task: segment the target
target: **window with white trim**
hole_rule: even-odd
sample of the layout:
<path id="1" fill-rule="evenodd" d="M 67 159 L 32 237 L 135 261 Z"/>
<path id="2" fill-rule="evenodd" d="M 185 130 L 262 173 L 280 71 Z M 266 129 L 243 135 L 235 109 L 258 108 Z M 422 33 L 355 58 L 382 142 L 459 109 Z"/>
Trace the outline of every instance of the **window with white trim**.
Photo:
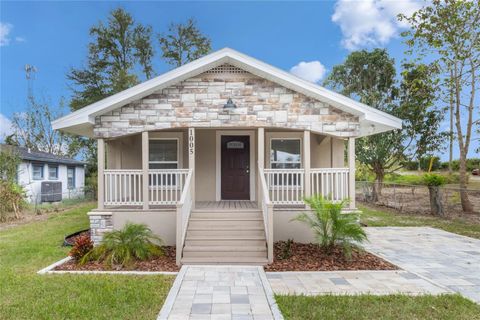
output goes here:
<path id="1" fill-rule="evenodd" d="M 149 169 L 178 169 L 179 165 L 179 156 L 178 139 L 149 139 Z M 155 186 L 176 185 L 176 179 L 175 175 L 169 175 L 155 174 L 150 176 L 149 182 L 150 186 Z"/>
<path id="2" fill-rule="evenodd" d="M 75 167 L 68 167 L 67 170 L 67 185 L 68 189 L 74 189 L 75 187 Z"/>
<path id="3" fill-rule="evenodd" d="M 301 168 L 301 140 L 296 138 L 294 139 L 270 139 L 270 167 L 273 169 L 285 169 L 286 173 L 274 174 L 270 183 L 277 186 L 285 185 L 288 186 L 297 186 L 301 184 L 301 176 L 297 173 L 288 173 L 288 170 Z"/>
<path id="4" fill-rule="evenodd" d="M 44 165 L 42 164 L 32 164 L 32 176 L 33 180 L 43 180 L 44 175 L 43 173 Z"/>
<path id="5" fill-rule="evenodd" d="M 178 139 L 149 139 L 149 169 L 178 169 Z"/>
<path id="6" fill-rule="evenodd" d="M 58 178 L 58 166 L 54 165 L 48 165 L 48 179 L 51 180 L 57 180 Z"/>
<path id="7" fill-rule="evenodd" d="M 297 169 L 301 168 L 301 139 L 271 139 L 270 152 L 270 165 L 272 169 Z"/>

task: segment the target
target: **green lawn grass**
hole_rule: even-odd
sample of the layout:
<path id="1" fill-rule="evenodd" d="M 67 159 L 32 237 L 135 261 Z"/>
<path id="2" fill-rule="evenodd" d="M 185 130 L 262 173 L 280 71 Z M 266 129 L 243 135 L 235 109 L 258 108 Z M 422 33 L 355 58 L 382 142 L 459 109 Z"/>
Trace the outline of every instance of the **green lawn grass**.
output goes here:
<path id="1" fill-rule="evenodd" d="M 359 205 L 362 212 L 360 221 L 368 226 L 376 227 L 391 226 L 427 226 L 442 229 L 446 231 L 475 238 L 480 239 L 480 224 L 460 218 L 448 219 L 431 216 L 421 215 L 414 215 L 400 214 L 386 211 L 382 211 Z"/>
<path id="2" fill-rule="evenodd" d="M 173 281 L 173 277 L 169 276 L 74 275 L 36 275 L 37 271 L 66 256 L 68 249 L 61 246 L 64 235 L 89 227 L 86 212 L 93 208 L 93 203 L 48 217 L 46 221 L 34 222 L 0 231 L 0 319 L 155 319 L 160 309 Z"/>
<path id="3" fill-rule="evenodd" d="M 480 320 L 480 306 L 458 295 L 422 296 L 391 295 L 387 296 L 374 296 L 370 295 L 352 296 L 339 296 L 325 295 L 312 297 L 302 296 L 276 296 L 276 300 L 285 319 L 300 319 L 304 320 L 315 319 L 326 320 L 330 319 L 355 320 L 367 319 L 398 320 L 415 320 L 419 319 L 428 320 L 452 319 L 463 320 Z"/>

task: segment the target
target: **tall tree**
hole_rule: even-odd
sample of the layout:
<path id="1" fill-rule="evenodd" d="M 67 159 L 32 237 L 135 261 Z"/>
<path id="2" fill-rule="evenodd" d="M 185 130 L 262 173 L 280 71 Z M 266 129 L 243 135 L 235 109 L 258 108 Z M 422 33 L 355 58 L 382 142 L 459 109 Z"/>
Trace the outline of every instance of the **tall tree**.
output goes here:
<path id="1" fill-rule="evenodd" d="M 343 64 L 335 66 L 325 82 L 326 85 L 340 91 L 344 94 L 380 110 L 394 115 L 404 120 L 402 129 L 357 139 L 356 150 L 357 159 L 364 164 L 375 174 L 374 201 L 381 192 L 381 187 L 385 174 L 393 172 L 401 168 L 407 159 L 416 158 L 437 148 L 441 142 L 438 130 L 442 115 L 434 107 L 436 81 L 434 65 L 426 65 L 404 64 L 401 83 L 397 85 L 395 63 L 385 50 L 376 49 L 371 52 L 364 50 L 351 53 Z"/>
<path id="2" fill-rule="evenodd" d="M 211 41 L 207 36 L 203 35 L 199 29 L 197 28 L 195 20 L 191 18 L 184 24 L 171 24 L 167 34 L 159 36 L 159 40 L 163 54 L 162 56 L 168 63 L 177 67 L 206 55 L 211 49 Z"/>
<path id="3" fill-rule="evenodd" d="M 400 14 L 400 19 L 408 22 L 412 29 L 403 33 L 406 38 L 406 42 L 410 47 L 408 53 L 415 53 L 430 60 L 434 58 L 442 69 L 444 92 L 453 92 L 452 98 L 456 137 L 459 148 L 460 200 L 464 212 L 473 212 L 473 207 L 468 197 L 467 188 L 467 168 L 466 164 L 474 125 L 474 109 L 477 109 L 476 118 L 480 113 L 478 102 L 477 92 L 480 81 L 480 5 L 479 1 L 432 0 L 429 4 L 416 12 L 410 17 Z"/>
<path id="4" fill-rule="evenodd" d="M 50 104 L 44 99 L 41 103 L 33 96 L 29 96 L 28 101 L 28 107 L 26 112 L 15 113 L 12 120 L 13 134 L 5 139 L 9 144 L 23 146 L 36 151 L 41 151 L 59 155 L 75 155 L 68 152 L 68 147 L 70 140 L 68 136 L 60 132 L 52 130 L 51 122 L 62 115 L 63 105 L 63 100 L 60 101 L 60 105 L 56 108 L 51 108 Z"/>
<path id="5" fill-rule="evenodd" d="M 72 68 L 66 77 L 72 84 L 73 97 L 70 103 L 70 107 L 74 111 L 128 88 L 139 83 L 140 75 L 136 70 L 140 70 L 144 78 L 149 80 L 153 75 L 152 58 L 154 54 L 152 43 L 152 27 L 135 22 L 132 16 L 123 9 L 119 8 L 111 11 L 106 24 L 100 22 L 90 29 L 91 40 L 88 46 L 88 54 L 86 66 L 82 68 Z M 70 145 L 71 152 L 83 152 L 90 170 L 96 171 L 96 144 L 94 140 L 78 136 Z"/>

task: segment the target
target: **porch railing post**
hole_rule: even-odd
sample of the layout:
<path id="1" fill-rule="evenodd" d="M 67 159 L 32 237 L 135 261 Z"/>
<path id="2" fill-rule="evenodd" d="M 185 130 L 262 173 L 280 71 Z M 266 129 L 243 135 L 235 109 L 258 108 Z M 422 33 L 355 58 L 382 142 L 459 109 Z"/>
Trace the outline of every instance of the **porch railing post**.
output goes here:
<path id="1" fill-rule="evenodd" d="M 104 169 L 105 171 L 105 144 L 104 139 L 98 139 L 97 142 L 97 182 L 98 196 L 97 194 L 98 203 L 97 205 L 98 209 L 104 209 L 105 186 Z"/>
<path id="2" fill-rule="evenodd" d="M 356 209 L 355 188 L 355 138 L 353 137 L 349 137 L 348 140 L 348 154 L 349 176 L 349 184 L 348 188 L 349 192 L 349 198 L 350 202 L 349 204 L 349 208 L 353 210 Z"/>
<path id="3" fill-rule="evenodd" d="M 310 170 L 311 166 L 310 151 L 311 146 L 310 145 L 310 131 L 305 130 L 304 132 L 303 145 L 303 152 L 304 180 L 304 197 L 310 197 L 311 195 L 311 179 Z"/>
<path id="4" fill-rule="evenodd" d="M 149 134 L 147 130 L 142 133 L 142 191 L 143 209 L 148 211 L 149 207 Z"/>
<path id="5" fill-rule="evenodd" d="M 265 169 L 265 145 L 264 147 L 265 139 L 265 134 L 263 126 L 262 128 L 258 128 L 257 136 L 258 144 L 257 142 L 257 147 L 258 167 L 263 169 L 264 167 Z M 263 200 L 261 196 L 261 192 L 260 192 L 262 187 L 261 185 L 260 174 L 264 174 L 263 173 L 259 171 L 258 173 L 257 182 L 257 188 L 258 192 L 255 194 L 257 194 L 258 202 L 259 206 L 260 206 Z"/>
<path id="6" fill-rule="evenodd" d="M 189 163 L 189 167 L 193 172 L 192 171 L 191 183 L 193 188 L 192 189 L 191 195 L 192 201 L 192 209 L 196 208 L 195 207 L 196 196 L 195 193 L 195 140 L 195 128 L 189 128 L 188 131 L 188 149 Z"/>

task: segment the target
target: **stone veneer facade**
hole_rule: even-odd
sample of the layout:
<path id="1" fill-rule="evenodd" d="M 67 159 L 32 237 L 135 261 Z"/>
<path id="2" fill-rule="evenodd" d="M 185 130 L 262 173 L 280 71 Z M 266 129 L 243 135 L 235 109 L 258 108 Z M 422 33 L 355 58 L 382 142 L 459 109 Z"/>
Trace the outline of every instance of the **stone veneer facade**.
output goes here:
<path id="1" fill-rule="evenodd" d="M 100 243 L 103 238 L 104 233 L 107 232 L 113 231 L 113 227 L 112 212 L 99 212 L 93 211 L 88 213 L 89 218 L 90 222 L 90 236 L 95 245 L 101 244 Z"/>
<path id="2" fill-rule="evenodd" d="M 237 127 L 271 127 L 299 129 L 345 137 L 358 135 L 359 127 L 359 118 L 324 103 L 232 66 L 224 65 L 178 83 L 118 109 L 96 117 L 94 131 L 96 138 L 111 138 L 146 131 L 173 128 L 196 127 L 220 128 Z M 237 107 L 229 110 L 224 109 L 224 105 L 230 97 Z"/>

